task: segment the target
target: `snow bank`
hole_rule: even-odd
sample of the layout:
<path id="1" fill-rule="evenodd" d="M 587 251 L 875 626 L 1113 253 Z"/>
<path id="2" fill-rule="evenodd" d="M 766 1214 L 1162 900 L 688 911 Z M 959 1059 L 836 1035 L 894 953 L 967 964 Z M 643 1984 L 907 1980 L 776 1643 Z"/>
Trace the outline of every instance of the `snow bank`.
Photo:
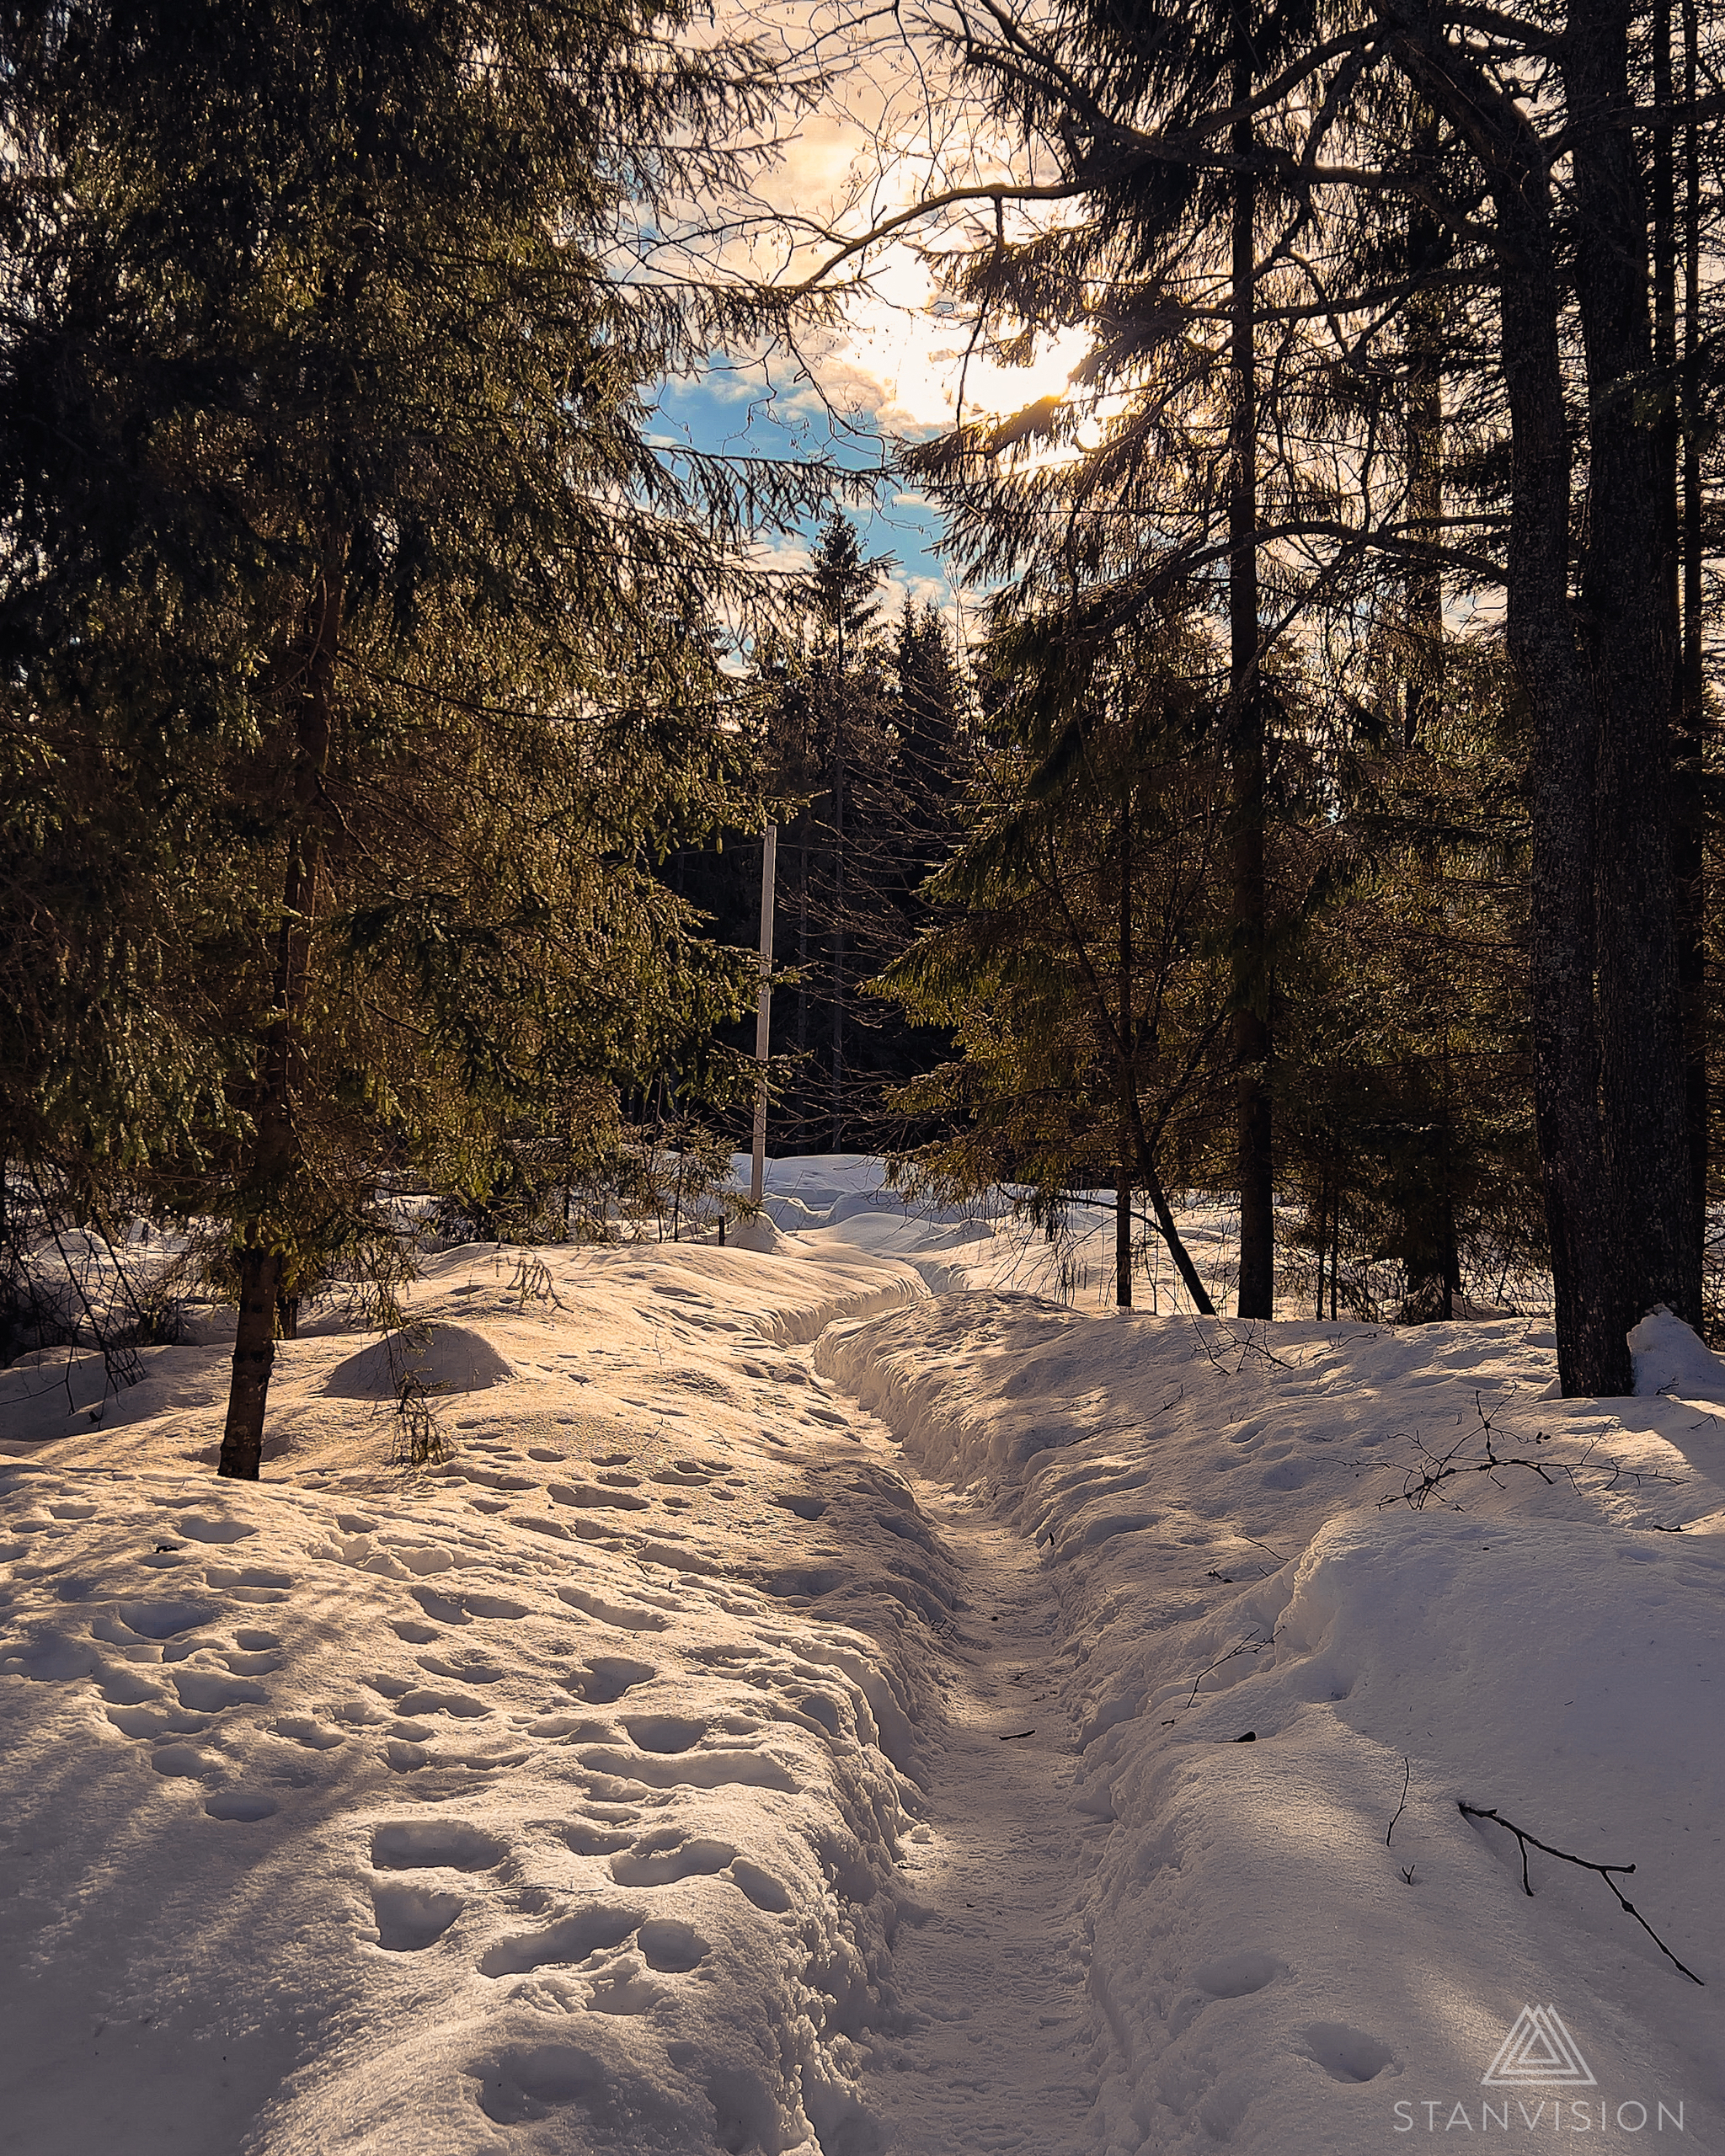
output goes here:
<path id="1" fill-rule="evenodd" d="M 1714 2146 L 1725 2108 L 1725 1849 L 1717 1793 L 1725 1782 L 1725 1431 L 1674 1402 L 1539 1402 L 1552 1372 L 1548 1337 L 1519 1323 L 1379 1329 L 1087 1316 L 1016 1296 L 973 1294 L 829 1332 L 815 1362 L 895 1428 L 910 1460 L 971 1494 L 1033 1545 L 1056 1623 L 1054 1666 L 1071 1725 L 1071 1813 L 1086 1873 L 1082 1911 L 1096 2007 L 1097 2150 L 1381 2151 L 1398 2134 L 1482 2130 L 1482 2077 L 1525 2003 L 1556 2002 L 1596 2077 L 1589 2129 L 1625 2137 L 1615 2106 L 1685 2107 L 1687 2145 Z M 1463 1800 L 1591 1862 L 1635 1863 L 1635 1905 L 1709 1988 L 1687 1983 L 1598 1877 L 1534 1853 L 1529 1900 L 1509 1834 L 1461 1813 Z M 1551 2131 L 1557 2088 L 1527 2088 L 1528 2113 Z"/>
<path id="2" fill-rule="evenodd" d="M 1633 1361 L 1635 1395 L 1642 1398 L 1670 1395 L 1686 1400 L 1715 1402 L 1725 1401 L 1725 1364 L 1702 1342 L 1692 1328 L 1660 1304 L 1627 1335 Z"/>
<path id="3" fill-rule="evenodd" d="M 338 1336 L 282 1342 L 271 1420 L 287 1480 L 220 1485 L 185 1463 L 210 1456 L 220 1424 L 227 1355 L 171 1349 L 178 1407 L 45 1446 L 8 1444 L 0 1560 L 0 1689 L 8 1821 L 24 1862 L 1 1984 L 8 2143 L 37 2156 L 413 2150 L 417 2156 L 515 2151 L 875 2150 L 883 2138 L 858 2079 L 868 2042 L 905 2021 L 891 1970 L 904 1891 L 894 1857 L 921 1808 L 938 1648 L 957 1589 L 900 1477 L 857 1448 L 827 1387 L 777 1335 L 921 1290 L 914 1273 L 853 1259 L 815 1270 L 765 1256 L 688 1246 L 547 1254 L 553 1299 L 522 1302 L 488 1251 L 439 1257 L 416 1305 L 433 1374 L 466 1381 L 443 1412 L 454 1458 L 414 1477 L 389 1472 L 378 1349 Z"/>

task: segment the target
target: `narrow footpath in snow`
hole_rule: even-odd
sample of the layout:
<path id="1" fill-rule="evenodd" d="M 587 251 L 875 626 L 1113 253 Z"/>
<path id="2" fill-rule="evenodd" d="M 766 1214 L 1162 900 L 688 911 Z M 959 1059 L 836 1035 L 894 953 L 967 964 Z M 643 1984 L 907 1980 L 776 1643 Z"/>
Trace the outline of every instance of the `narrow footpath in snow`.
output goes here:
<path id="1" fill-rule="evenodd" d="M 963 1598 L 952 1634 L 947 1730 L 937 1758 L 927 1819 L 905 1843 L 900 1866 L 928 1919 L 900 1932 L 895 1956 L 895 1980 L 915 2026 L 901 2037 L 877 2040 L 865 2084 L 871 2108 L 893 2126 L 892 2148 L 907 2152 L 979 2151 L 1075 2156 L 1094 2147 L 1094 2097 L 1075 1829 L 1071 1794 L 1072 1731 L 1058 1693 L 1055 1601 L 1023 1539 L 989 1523 L 973 1500 L 919 1476 L 907 1476 L 919 1508 L 957 1566 Z"/>

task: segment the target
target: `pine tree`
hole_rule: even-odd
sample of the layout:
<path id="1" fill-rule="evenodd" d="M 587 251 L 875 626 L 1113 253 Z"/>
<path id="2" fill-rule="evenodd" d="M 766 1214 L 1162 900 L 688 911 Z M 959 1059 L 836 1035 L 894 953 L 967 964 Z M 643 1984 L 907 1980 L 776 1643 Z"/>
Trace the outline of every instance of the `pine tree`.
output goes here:
<path id="1" fill-rule="evenodd" d="M 9 718 L 8 899 L 34 998 L 7 1050 L 8 1145 L 89 1177 L 114 1159 L 148 1169 L 180 1205 L 229 1222 L 241 1306 L 222 1473 L 255 1476 L 275 1331 L 302 1284 L 376 1230 L 378 1173 L 414 1149 L 451 1148 L 483 1177 L 483 1133 L 521 1104 L 655 1067 L 669 1034 L 702 1035 L 735 1006 L 743 975 L 704 943 L 650 872 L 667 844 L 722 813 L 729 797 L 708 618 L 739 575 L 646 437 L 641 385 L 703 343 L 666 292 L 612 280 L 605 259 L 624 211 L 722 170 L 714 125 L 750 107 L 727 52 L 681 44 L 676 13 L 617 0 L 214 9 L 165 1 L 142 10 L 90 4 L 0 13 L 11 282 L 0 338 L 0 486 L 8 564 L 0 607 Z M 40 904 L 99 846 L 102 872 L 58 912 Z"/>
<path id="2" fill-rule="evenodd" d="M 946 910 L 885 972 L 880 985 L 918 1019 L 949 1027 L 961 1057 L 903 1087 L 898 1099 L 906 1114 L 948 1118 L 953 1131 L 902 1156 L 912 1176 L 940 1193 L 970 1194 L 996 1182 L 1028 1185 L 1038 1215 L 1052 1219 L 1073 1189 L 1113 1179 L 1117 1196 L 1116 1301 L 1132 1302 L 1134 1192 L 1141 1193 L 1196 1308 L 1212 1306 L 1174 1224 L 1166 1186 L 1194 1155 L 1198 1126 L 1214 1107 L 1228 1003 L 1214 894 L 1227 819 L 1213 708 L 1191 680 L 1195 641 L 1178 614 L 1151 616 L 1129 638 L 1103 632 L 1108 602 L 1090 617 L 1072 608 L 1022 622 L 1006 613 L 986 654 L 999 688 L 966 804 L 968 827 L 927 889 Z"/>

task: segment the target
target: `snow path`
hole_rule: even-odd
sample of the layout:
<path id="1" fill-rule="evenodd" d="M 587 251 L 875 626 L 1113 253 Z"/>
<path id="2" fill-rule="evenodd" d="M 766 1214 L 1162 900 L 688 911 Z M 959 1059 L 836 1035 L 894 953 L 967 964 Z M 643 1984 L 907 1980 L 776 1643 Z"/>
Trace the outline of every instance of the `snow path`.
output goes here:
<path id="1" fill-rule="evenodd" d="M 1550 1332 L 1519 1320 L 1404 1329 L 1089 1313 L 1022 1292 L 1028 1253 L 1004 1231 L 879 1203 L 875 1163 L 800 1161 L 786 1170 L 794 1233 L 756 1222 L 734 1242 L 545 1251 L 542 1282 L 490 1246 L 428 1254 L 403 1345 L 438 1395 L 450 1456 L 409 1472 L 393 1464 L 387 1359 L 333 1306 L 280 1352 L 261 1486 L 214 1481 L 228 1360 L 218 1343 L 142 1349 L 140 1383 L 104 1402 L 84 1357 L 0 1373 L 0 2156 L 1365 2156 L 1507 2127 L 1482 2079 L 1530 2001 L 1556 2007 L 1595 2079 L 1529 2089 L 1514 2131 L 1595 2131 L 1610 2148 L 1725 2149 L 1725 1368 L 1658 1321 L 1637 1341 L 1641 1397 L 1558 1401 Z M 1457 1810 L 1463 1798 L 1590 1860 L 1634 1861 L 1636 1906 L 1706 1985 L 1690 1984 L 1594 1877 L 1536 1853 L 1529 1898 L 1511 1836 Z M 1478 1473 L 1485 1434 L 1546 1474 Z M 1436 1460 L 1454 1462 L 1428 1509 L 1401 1502 Z"/>
<path id="2" fill-rule="evenodd" d="M 1069 1783 L 1071 1732 L 1050 1667 L 1057 1610 L 1020 1539 L 988 1523 L 972 1502 L 916 1476 L 911 1481 L 919 1507 L 957 1562 L 964 1598 L 954 1636 L 947 1734 L 930 1794 L 929 1842 L 913 1832 L 900 1862 L 914 1892 L 936 1919 L 900 1935 L 895 1971 L 905 2004 L 927 2023 L 905 2039 L 879 2046 L 866 2084 L 872 2104 L 894 2122 L 894 2148 L 916 2153 L 966 2149 L 1067 2156 L 1092 2148 L 1095 2087 L 1085 2047 L 1087 1958 L 1078 1926 Z"/>

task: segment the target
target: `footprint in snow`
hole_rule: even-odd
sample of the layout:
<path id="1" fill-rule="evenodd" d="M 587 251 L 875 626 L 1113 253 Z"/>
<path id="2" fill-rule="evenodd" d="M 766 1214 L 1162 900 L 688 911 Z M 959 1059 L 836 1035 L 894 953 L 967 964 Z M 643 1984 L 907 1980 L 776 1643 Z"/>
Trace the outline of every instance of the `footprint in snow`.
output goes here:
<path id="1" fill-rule="evenodd" d="M 1394 2063 L 1394 2054 L 1380 2040 L 1351 2025 L 1337 2022 L 1319 2022 L 1301 2030 L 1311 2056 L 1332 2079 L 1347 2084 L 1369 2082 Z"/>
<path id="2" fill-rule="evenodd" d="M 478 1965 L 480 1974 L 494 1979 L 526 1973 L 547 1966 L 577 1965 L 596 1952 L 617 1948 L 643 1925 L 644 1911 L 624 1906 L 590 1904 L 538 1930 L 495 1940 L 480 1956 Z"/>
<path id="3" fill-rule="evenodd" d="M 657 1829 L 612 1857 L 610 1868 L 614 1882 L 624 1887 L 654 1886 L 675 1882 L 690 1876 L 709 1876 L 721 1871 L 734 1862 L 737 1854 L 733 1844 L 710 1837 L 686 1838 L 679 1828 Z"/>
<path id="4" fill-rule="evenodd" d="M 450 1929 L 466 1906 L 464 1896 L 451 1892 L 394 1882 L 377 1883 L 371 1889 L 379 1948 L 388 1952 L 419 1952 L 432 1945 Z"/>
<path id="5" fill-rule="evenodd" d="M 439 1867 L 472 1871 L 493 1869 L 508 1854 L 507 1845 L 486 1829 L 463 1820 L 445 1817 L 381 1822 L 373 1830 L 371 1860 L 375 1869 L 384 1870 Z"/>
<path id="6" fill-rule="evenodd" d="M 204 1807 L 207 1815 L 219 1820 L 246 1823 L 256 1823 L 276 1814 L 280 1807 L 275 1800 L 259 1793 L 238 1790 L 219 1792 L 206 1800 Z"/>

